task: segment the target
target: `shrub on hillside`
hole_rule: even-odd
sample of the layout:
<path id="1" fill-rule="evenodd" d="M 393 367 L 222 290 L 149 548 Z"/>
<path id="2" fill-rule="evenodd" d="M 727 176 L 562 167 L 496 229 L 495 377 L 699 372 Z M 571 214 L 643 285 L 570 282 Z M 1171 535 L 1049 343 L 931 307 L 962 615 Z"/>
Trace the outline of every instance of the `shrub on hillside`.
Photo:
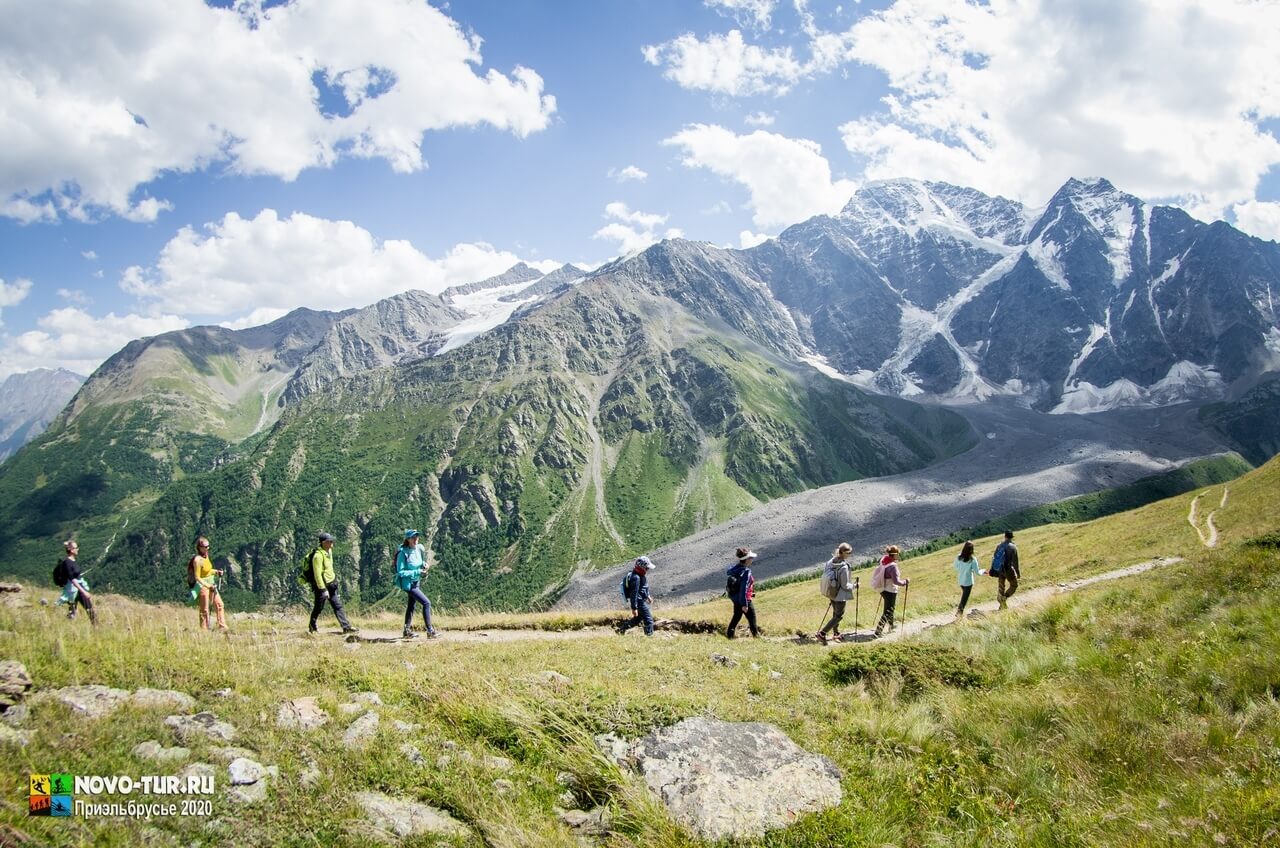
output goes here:
<path id="1" fill-rule="evenodd" d="M 960 688 L 973 688 L 987 685 L 991 677 L 978 661 L 950 647 L 926 644 L 895 644 L 874 645 L 868 648 L 850 647 L 831 652 L 825 661 L 823 671 L 830 683 L 840 685 L 866 680 L 901 678 L 908 692 L 917 693 L 931 686 L 939 684 Z"/>

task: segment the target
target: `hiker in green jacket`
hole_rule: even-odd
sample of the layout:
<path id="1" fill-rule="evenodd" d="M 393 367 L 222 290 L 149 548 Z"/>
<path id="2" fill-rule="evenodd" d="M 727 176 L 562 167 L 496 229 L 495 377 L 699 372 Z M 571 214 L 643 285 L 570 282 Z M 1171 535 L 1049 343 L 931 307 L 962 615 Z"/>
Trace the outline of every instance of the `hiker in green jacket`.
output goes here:
<path id="1" fill-rule="evenodd" d="M 308 632 L 317 633 L 317 620 L 323 609 L 326 601 L 330 603 L 344 634 L 357 632 L 357 628 L 352 626 L 346 616 L 339 595 L 339 589 L 333 563 L 332 550 L 335 538 L 327 532 L 321 532 L 318 537 L 319 543 L 309 556 L 310 572 L 310 581 L 314 595 L 314 602 Z"/>

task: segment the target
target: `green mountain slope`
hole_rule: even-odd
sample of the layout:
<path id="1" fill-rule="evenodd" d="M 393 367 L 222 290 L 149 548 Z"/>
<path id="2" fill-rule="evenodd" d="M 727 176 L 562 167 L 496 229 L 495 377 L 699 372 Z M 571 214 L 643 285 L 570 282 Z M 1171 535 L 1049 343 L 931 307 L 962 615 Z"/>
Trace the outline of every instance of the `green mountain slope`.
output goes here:
<path id="1" fill-rule="evenodd" d="M 97 579 L 108 586 L 152 599 L 175 595 L 192 537 L 209 534 L 230 569 L 228 597 L 241 605 L 296 596 L 293 567 L 322 527 L 338 535 L 337 559 L 347 590 L 373 602 L 392 591 L 393 550 L 404 526 L 420 528 L 437 564 L 430 581 L 438 602 L 515 609 L 543 606 L 573 569 L 608 564 L 723 520 L 758 502 L 799 489 L 919 467 L 969 446 L 973 437 L 963 419 L 949 412 L 864 395 L 855 388 L 783 362 L 732 333 L 715 332 L 667 297 L 606 281 L 593 281 L 447 355 L 353 377 L 286 409 L 277 426 L 244 457 L 212 472 L 180 479 L 120 535 Z"/>

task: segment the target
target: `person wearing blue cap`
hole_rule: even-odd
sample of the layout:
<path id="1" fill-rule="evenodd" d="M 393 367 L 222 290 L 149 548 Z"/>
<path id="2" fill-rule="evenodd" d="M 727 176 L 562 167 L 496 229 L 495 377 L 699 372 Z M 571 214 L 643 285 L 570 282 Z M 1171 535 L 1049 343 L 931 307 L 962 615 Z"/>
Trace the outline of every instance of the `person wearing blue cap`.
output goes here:
<path id="1" fill-rule="evenodd" d="M 436 638 L 439 632 L 432 626 L 430 601 L 420 587 L 420 582 L 429 566 L 425 564 L 422 551 L 418 544 L 420 535 L 417 530 L 409 529 L 404 532 L 404 540 L 397 554 L 396 565 L 398 587 L 407 593 L 408 599 L 404 622 L 403 638 L 416 638 L 411 627 L 415 604 L 421 604 L 427 638 Z"/>
<path id="2" fill-rule="evenodd" d="M 646 556 L 641 556 L 635 560 L 632 572 L 623 581 L 623 592 L 631 607 L 632 619 L 618 628 L 621 634 L 633 627 L 643 623 L 645 636 L 651 636 L 654 631 L 654 620 L 651 608 L 651 597 L 646 575 L 653 569 L 653 562 Z"/>

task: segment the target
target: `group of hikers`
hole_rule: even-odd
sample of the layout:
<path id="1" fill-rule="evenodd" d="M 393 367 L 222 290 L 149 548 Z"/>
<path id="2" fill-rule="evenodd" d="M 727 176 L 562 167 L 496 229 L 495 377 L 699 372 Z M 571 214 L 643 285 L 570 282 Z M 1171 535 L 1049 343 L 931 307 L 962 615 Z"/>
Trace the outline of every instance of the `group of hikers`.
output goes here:
<path id="1" fill-rule="evenodd" d="M 975 576 L 988 574 L 998 578 L 998 603 L 1001 610 L 1007 608 L 1007 600 L 1016 592 L 1020 576 L 1020 565 L 1013 530 L 1005 530 L 1003 541 L 996 546 L 989 569 L 980 568 L 973 543 L 967 540 L 953 563 L 960 595 L 954 618 L 962 619 L 972 591 Z M 820 582 L 821 593 L 829 600 L 829 618 L 824 614 L 823 624 L 813 637 L 824 644 L 846 638 L 839 628 L 849 602 L 860 588 L 860 578 L 853 577 L 850 559 L 854 548 L 842 541 L 824 566 Z M 751 567 L 758 555 L 748 547 L 736 549 L 736 560 L 726 570 L 726 595 L 734 606 L 726 632 L 727 639 L 736 639 L 739 623 L 745 618 L 752 638 L 760 635 L 754 602 L 755 580 Z M 871 573 L 871 588 L 881 596 L 881 611 L 873 636 L 878 638 L 895 627 L 898 590 L 906 590 L 911 582 L 902 575 L 899 565 L 900 547 L 890 544 Z M 620 633 L 643 624 L 645 636 L 652 635 L 655 627 L 648 578 L 655 565 L 647 555 L 635 559 L 632 569 L 622 580 L 621 590 L 631 609 L 632 618 L 619 627 Z"/>
<path id="2" fill-rule="evenodd" d="M 1006 608 L 1008 598 L 1016 592 L 1021 572 L 1012 530 L 1005 530 L 1004 540 L 996 547 L 989 570 L 980 568 L 972 542 L 965 542 L 953 565 L 961 595 L 954 617 L 962 618 L 977 575 L 997 576 L 999 609 Z M 322 531 L 298 572 L 298 581 L 311 588 L 314 598 L 307 632 L 315 633 L 326 602 L 331 606 L 344 635 L 357 632 L 343 609 L 333 558 L 334 535 Z M 416 638 L 412 625 L 415 609 L 420 606 L 426 638 L 437 639 L 438 631 L 432 626 L 431 603 L 421 585 L 430 567 L 419 544 L 420 532 L 407 528 L 396 556 L 396 584 L 407 596 L 402 638 Z M 855 599 L 861 579 L 852 575 L 852 545 L 842 541 L 825 564 L 820 581 L 821 592 L 829 601 L 829 614 L 813 637 L 824 644 L 846 638 L 839 628 L 849 601 Z M 226 631 L 225 610 L 217 579 L 224 575 L 209 556 L 210 540 L 202 536 L 195 541 L 195 552 L 187 562 L 187 581 L 192 600 L 198 604 L 200 629 L 209 631 L 211 609 L 219 630 Z M 754 603 L 755 579 L 751 568 L 758 555 L 747 546 L 736 549 L 736 559 L 726 570 L 726 595 L 734 606 L 725 636 L 736 639 L 739 624 L 745 618 L 751 637 L 760 636 Z M 899 569 L 900 548 L 890 544 L 871 574 L 871 588 L 880 594 L 882 610 L 873 633 L 876 638 L 895 628 L 898 590 L 907 590 L 910 582 Z M 620 633 L 641 625 L 647 637 L 653 634 L 655 627 L 648 576 L 655 566 L 649 556 L 639 556 L 621 583 L 622 596 L 629 602 L 632 618 L 619 627 Z M 66 556 L 58 561 L 53 574 L 55 583 L 64 588 L 58 603 L 68 603 L 68 619 L 75 620 L 78 607 L 83 607 L 93 625 L 97 621 L 89 588 L 77 563 L 78 545 L 74 539 L 64 542 Z"/>

